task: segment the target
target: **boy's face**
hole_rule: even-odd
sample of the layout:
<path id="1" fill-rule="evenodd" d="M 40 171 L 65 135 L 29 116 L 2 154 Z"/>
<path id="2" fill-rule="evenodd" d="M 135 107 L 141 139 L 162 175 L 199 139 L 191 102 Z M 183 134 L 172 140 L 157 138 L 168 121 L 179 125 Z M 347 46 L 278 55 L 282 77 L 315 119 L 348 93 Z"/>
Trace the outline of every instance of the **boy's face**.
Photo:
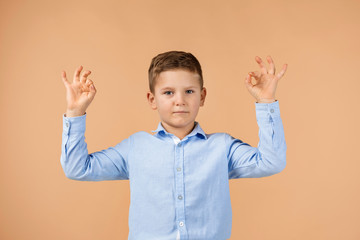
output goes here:
<path id="1" fill-rule="evenodd" d="M 199 107 L 204 105 L 206 94 L 206 88 L 201 89 L 199 79 L 199 75 L 186 70 L 178 69 L 172 70 L 161 72 L 155 82 L 154 93 L 148 92 L 147 97 L 151 107 L 158 112 L 164 128 L 169 132 L 176 131 L 190 131 L 194 126 L 195 119 L 198 113 Z"/>

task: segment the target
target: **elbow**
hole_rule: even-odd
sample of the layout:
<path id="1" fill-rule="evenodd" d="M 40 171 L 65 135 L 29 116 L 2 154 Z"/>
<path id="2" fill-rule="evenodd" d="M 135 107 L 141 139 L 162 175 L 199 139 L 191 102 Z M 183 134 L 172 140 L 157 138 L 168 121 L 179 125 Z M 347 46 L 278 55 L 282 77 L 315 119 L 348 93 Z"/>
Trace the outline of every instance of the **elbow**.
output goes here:
<path id="1" fill-rule="evenodd" d="M 275 170 L 275 174 L 282 172 L 285 168 L 286 166 L 286 160 L 282 161 L 281 161 L 280 165 L 279 163 Z"/>
<path id="2" fill-rule="evenodd" d="M 82 181 L 86 180 L 88 174 L 87 160 L 80 161 L 82 160 L 80 159 L 72 159 L 72 161 L 68 161 L 68 159 L 62 158 L 61 161 L 61 163 L 63 170 L 64 173 L 67 178 L 73 180 L 78 180 Z"/>
<path id="3" fill-rule="evenodd" d="M 281 172 L 285 169 L 286 165 L 286 157 L 284 156 L 273 156 L 270 158 L 263 158 L 263 162 L 266 167 L 265 168 L 265 176 L 271 176 L 277 174 Z"/>
<path id="4" fill-rule="evenodd" d="M 85 179 L 86 175 L 83 171 L 74 169 L 67 167 L 66 167 L 62 170 L 64 170 L 65 175 L 68 179 L 75 180 L 80 180 L 80 181 Z"/>
<path id="5" fill-rule="evenodd" d="M 65 175 L 68 179 L 82 181 L 89 181 L 91 178 L 88 172 L 80 169 L 71 171 L 64 171 L 65 173 Z"/>
<path id="6" fill-rule="evenodd" d="M 286 157 L 279 157 L 275 164 L 272 165 L 271 175 L 277 174 L 281 172 L 285 169 L 286 165 Z"/>
<path id="7" fill-rule="evenodd" d="M 64 169 L 65 176 L 69 179 L 74 180 L 80 180 L 80 179 L 79 175 L 78 175 L 71 171 L 67 170 Z"/>
<path id="8" fill-rule="evenodd" d="M 281 172 L 285 169 L 287 163 L 286 160 L 286 144 L 283 149 L 280 151 L 278 151 L 272 156 L 273 158 L 271 166 L 272 165 L 273 174 L 277 174 Z"/>
<path id="9" fill-rule="evenodd" d="M 273 165 L 272 163 L 273 169 L 273 174 L 277 174 L 281 172 L 285 169 L 286 165 L 286 158 L 287 144 L 286 146 L 285 140 L 282 145 L 280 145 L 279 149 L 273 153 L 275 154 L 272 155 L 273 159 Z"/>
<path id="10" fill-rule="evenodd" d="M 65 172 L 65 176 L 69 179 L 74 180 L 80 180 L 82 179 L 78 176 L 70 173 Z"/>

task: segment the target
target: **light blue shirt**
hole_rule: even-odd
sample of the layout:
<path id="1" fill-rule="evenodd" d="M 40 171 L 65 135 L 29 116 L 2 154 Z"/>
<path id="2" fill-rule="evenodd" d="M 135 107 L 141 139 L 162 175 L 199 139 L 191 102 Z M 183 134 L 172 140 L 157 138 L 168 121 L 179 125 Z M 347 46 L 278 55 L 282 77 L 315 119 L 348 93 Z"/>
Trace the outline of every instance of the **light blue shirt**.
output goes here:
<path id="1" fill-rule="evenodd" d="M 175 240 L 179 231 L 181 240 L 224 240 L 230 238 L 232 225 L 232 212 L 229 187 L 229 179 L 242 178 L 255 178 L 268 176 L 278 173 L 283 170 L 286 164 L 286 145 L 278 101 L 269 104 L 255 103 L 257 121 L 259 128 L 259 143 L 257 149 L 226 133 L 206 134 L 198 123 L 190 134 L 175 145 L 173 134 L 167 133 L 160 123 L 154 135 L 144 132 L 138 132 L 125 139 L 113 147 L 89 154 L 85 140 L 85 133 L 86 115 L 70 118 L 63 116 L 63 129 L 61 163 L 66 176 L 71 179 L 85 181 L 120 180 L 129 180 L 130 186 L 129 232 L 128 240 Z"/>

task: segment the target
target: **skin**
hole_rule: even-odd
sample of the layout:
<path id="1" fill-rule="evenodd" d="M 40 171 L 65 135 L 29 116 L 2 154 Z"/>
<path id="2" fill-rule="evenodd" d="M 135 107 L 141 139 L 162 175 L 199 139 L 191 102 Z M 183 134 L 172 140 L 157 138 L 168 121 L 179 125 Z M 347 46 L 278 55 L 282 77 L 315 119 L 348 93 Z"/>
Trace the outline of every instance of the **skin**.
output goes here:
<path id="1" fill-rule="evenodd" d="M 276 101 L 275 94 L 277 85 L 279 81 L 285 73 L 287 68 L 287 64 L 284 64 L 283 67 L 279 73 L 275 75 L 275 65 L 270 55 L 266 58 L 269 65 L 268 70 L 265 66 L 265 64 L 260 57 L 256 56 L 255 59 L 258 64 L 260 68 L 260 71 L 249 72 L 245 80 L 245 85 L 250 93 L 256 100 L 259 103 L 270 103 Z M 252 83 L 252 79 L 254 79 L 256 83 Z"/>
<path id="2" fill-rule="evenodd" d="M 147 97 L 149 103 L 152 109 L 157 110 L 164 128 L 169 132 L 181 139 L 191 132 L 194 126 L 194 122 L 200 107 L 204 105 L 206 94 L 206 88 L 201 89 L 198 79 L 198 75 L 184 70 L 179 69 L 172 71 L 166 71 L 161 73 L 156 81 L 154 93 L 148 92 Z M 62 71 L 62 80 L 66 89 L 66 98 L 67 104 L 66 117 L 77 117 L 85 114 L 86 110 L 95 97 L 97 91 L 92 80 L 87 78 L 92 72 L 88 70 L 81 73 L 83 67 L 79 66 L 75 71 L 73 81 L 69 82 L 66 76 L 66 72 Z M 260 57 L 256 56 L 255 61 L 259 64 L 260 71 L 249 72 L 244 81 L 246 87 L 251 95 L 255 98 L 258 103 L 270 103 L 276 101 L 275 95 L 278 82 L 283 76 L 287 68 L 287 64 L 284 64 L 280 72 L 276 74 L 275 64 L 270 56 L 267 57 L 268 69 Z"/>
<path id="3" fill-rule="evenodd" d="M 92 72 L 88 70 L 82 73 L 80 78 L 80 74 L 83 68 L 82 66 L 79 66 L 74 73 L 73 81 L 71 84 L 67 79 L 65 71 L 62 72 L 62 80 L 65 86 L 66 90 L 66 98 L 67 104 L 66 117 L 75 117 L 80 116 L 85 114 L 87 108 L 90 104 L 94 98 L 96 93 L 96 89 L 93 83 L 93 81 L 87 78 Z"/>
<path id="4" fill-rule="evenodd" d="M 204 105 L 206 94 L 206 88 L 201 88 L 199 80 L 199 74 L 179 69 L 161 72 L 156 81 L 153 94 L 150 90 L 147 94 L 148 101 L 152 109 L 158 111 L 162 124 L 166 131 L 175 135 L 180 139 L 182 139 L 191 132 L 194 127 L 195 119 L 198 113 L 200 107 Z"/>

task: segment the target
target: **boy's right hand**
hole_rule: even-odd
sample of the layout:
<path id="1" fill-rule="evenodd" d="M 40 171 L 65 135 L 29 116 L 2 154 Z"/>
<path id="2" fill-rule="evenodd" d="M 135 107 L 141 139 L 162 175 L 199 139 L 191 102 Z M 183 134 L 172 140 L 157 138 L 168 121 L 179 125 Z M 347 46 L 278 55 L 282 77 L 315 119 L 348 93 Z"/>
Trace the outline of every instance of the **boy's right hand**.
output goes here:
<path id="1" fill-rule="evenodd" d="M 80 78 L 80 74 L 83 68 L 81 65 L 75 72 L 74 75 L 73 82 L 71 83 L 67 80 L 65 71 L 62 72 L 62 79 L 66 89 L 66 96 L 67 106 L 66 117 L 72 117 L 81 116 L 85 114 L 87 108 L 90 104 L 94 98 L 96 93 L 96 89 L 94 85 L 92 80 L 86 78 L 92 73 L 88 70 L 82 73 Z"/>

